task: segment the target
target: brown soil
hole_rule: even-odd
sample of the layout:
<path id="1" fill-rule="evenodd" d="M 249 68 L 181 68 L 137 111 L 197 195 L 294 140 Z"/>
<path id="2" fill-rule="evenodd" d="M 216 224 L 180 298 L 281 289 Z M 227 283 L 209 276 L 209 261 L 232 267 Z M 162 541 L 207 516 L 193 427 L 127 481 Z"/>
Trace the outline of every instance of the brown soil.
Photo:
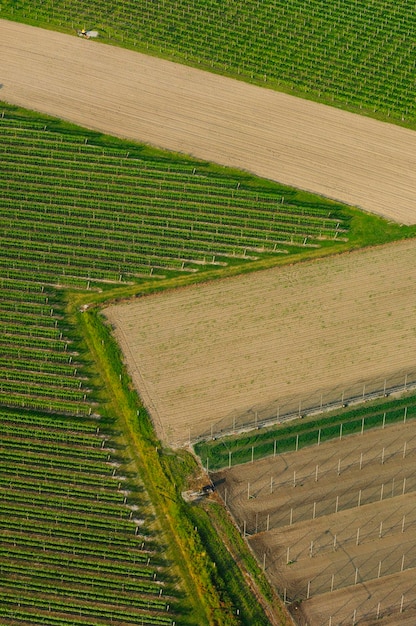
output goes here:
<path id="1" fill-rule="evenodd" d="M 220 472 L 214 476 L 214 482 L 242 532 L 246 531 L 249 542 L 272 582 L 289 603 L 298 624 L 323 625 L 353 624 L 354 611 L 357 625 L 375 623 L 378 612 L 380 624 L 411 624 L 415 617 L 416 586 L 414 575 L 416 564 L 416 514 L 414 506 L 416 491 L 416 421 L 407 422 L 351 436 Z"/>
<path id="2" fill-rule="evenodd" d="M 415 366 L 416 255 L 414 240 L 300 265 L 274 269 L 152 296 L 106 309 L 106 314 L 113 324 L 135 383 L 154 419 L 159 435 L 173 445 L 182 445 L 220 423 L 231 428 L 234 417 L 261 403 L 273 414 L 286 397 L 295 394 L 300 400 L 321 388 L 337 387 L 340 391 L 359 380 L 386 376 Z"/>
<path id="3" fill-rule="evenodd" d="M 56 116 L 93 129 L 195 156 L 199 158 L 243 169 L 267 178 L 325 195 L 403 223 L 416 223 L 414 199 L 416 195 L 416 132 L 269 90 L 144 55 L 67 35 L 0 20 L 0 55 L 5 61 L 2 65 L 0 97 L 6 101 Z"/>

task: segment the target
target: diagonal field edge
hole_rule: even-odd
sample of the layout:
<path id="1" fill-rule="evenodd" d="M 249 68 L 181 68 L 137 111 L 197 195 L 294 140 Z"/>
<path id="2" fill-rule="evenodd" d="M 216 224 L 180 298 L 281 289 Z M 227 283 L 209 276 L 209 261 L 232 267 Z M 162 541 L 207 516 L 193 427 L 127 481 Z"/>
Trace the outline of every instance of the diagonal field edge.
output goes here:
<path id="1" fill-rule="evenodd" d="M 330 107 L 138 53 L 0 19 L 0 98 L 4 101 L 46 113 L 98 131 L 150 144 L 228 166 L 240 168 L 269 179 L 324 195 L 405 224 L 416 224 L 416 132 Z"/>

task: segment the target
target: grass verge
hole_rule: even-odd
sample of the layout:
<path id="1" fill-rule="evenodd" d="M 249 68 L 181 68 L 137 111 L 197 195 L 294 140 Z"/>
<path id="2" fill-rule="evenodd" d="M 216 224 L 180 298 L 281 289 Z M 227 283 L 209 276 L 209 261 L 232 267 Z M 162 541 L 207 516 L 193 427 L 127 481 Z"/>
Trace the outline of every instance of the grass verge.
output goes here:
<path id="1" fill-rule="evenodd" d="M 146 412 L 140 405 L 137 395 L 122 364 L 118 347 L 111 335 L 109 328 L 105 326 L 97 308 L 82 312 L 72 310 L 70 314 L 77 322 L 101 379 L 102 389 L 107 405 L 106 411 L 118 417 L 118 426 L 122 429 L 132 457 L 151 500 L 170 551 L 169 556 L 176 566 L 179 576 L 183 580 L 189 605 L 186 623 L 198 626 L 235 626 L 242 623 L 228 592 L 228 587 L 215 563 L 216 552 L 211 549 L 214 544 L 209 524 L 196 523 L 191 507 L 183 501 L 180 495 L 183 477 L 191 470 L 195 462 L 190 455 L 174 455 L 163 449 L 155 434 Z M 198 533 L 198 524 L 204 531 Z"/>
<path id="2" fill-rule="evenodd" d="M 256 430 L 246 433 L 198 443 L 194 446 L 195 452 L 200 458 L 204 465 L 208 462 L 209 469 L 213 471 L 240 464 L 263 458 L 277 454 L 291 451 L 350 434 L 358 433 L 371 428 L 380 427 L 416 417 L 416 395 L 406 395 L 400 399 L 380 400 L 360 405 L 355 408 L 343 409 L 325 414 L 319 417 L 314 416 L 303 419 L 296 419 L 264 429 Z"/>

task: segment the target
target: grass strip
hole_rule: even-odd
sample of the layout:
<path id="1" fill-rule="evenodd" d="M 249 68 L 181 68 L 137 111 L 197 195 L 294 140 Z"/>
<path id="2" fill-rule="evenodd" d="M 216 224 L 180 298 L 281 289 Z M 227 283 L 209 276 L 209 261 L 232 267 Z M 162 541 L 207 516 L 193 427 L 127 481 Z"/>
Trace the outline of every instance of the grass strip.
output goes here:
<path id="1" fill-rule="evenodd" d="M 208 465 L 209 469 L 213 471 L 286 452 L 293 451 L 297 449 L 373 428 L 380 427 L 416 417 L 416 395 L 407 395 L 399 399 L 379 400 L 364 404 L 354 409 L 344 409 L 320 416 L 303 419 L 298 419 L 262 430 L 254 430 L 247 434 L 230 436 L 215 440 L 206 441 L 195 444 L 194 449 L 204 465 Z"/>
<path id="2" fill-rule="evenodd" d="M 94 359 L 104 384 L 108 410 L 119 417 L 118 424 L 123 431 L 129 446 L 129 452 L 139 472 L 156 512 L 159 523 L 165 533 L 169 546 L 170 556 L 177 567 L 186 589 L 189 604 L 184 604 L 184 613 L 191 612 L 183 623 L 201 626 L 208 624 L 214 626 L 233 626 L 239 623 L 238 618 L 234 615 L 228 595 L 212 561 L 207 553 L 200 536 L 196 530 L 188 514 L 187 506 L 178 493 L 177 479 L 173 477 L 160 443 L 154 433 L 152 425 L 135 392 L 121 362 L 120 351 L 110 332 L 109 328 L 105 326 L 97 310 L 93 309 L 80 313 L 75 313 L 78 323 L 90 352 Z"/>

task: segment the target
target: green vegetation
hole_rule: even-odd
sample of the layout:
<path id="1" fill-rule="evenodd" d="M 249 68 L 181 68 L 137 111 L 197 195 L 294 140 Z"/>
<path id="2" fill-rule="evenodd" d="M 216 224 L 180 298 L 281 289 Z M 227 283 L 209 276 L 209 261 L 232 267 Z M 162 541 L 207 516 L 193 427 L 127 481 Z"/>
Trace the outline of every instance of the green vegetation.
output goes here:
<path id="1" fill-rule="evenodd" d="M 110 138 L 3 104 L 0 125 L 1 184 L 0 313 L 0 488 L 2 524 L 0 618 L 5 624 L 80 624 L 247 625 L 268 623 L 262 607 L 271 608 L 284 625 L 286 617 L 254 558 L 219 504 L 200 507 L 184 503 L 180 494 L 196 464 L 192 456 L 163 449 L 122 365 L 119 350 L 96 309 L 83 306 L 151 291 L 413 236 L 416 229 L 399 226 L 330 201 L 234 171 Z M 415 128 L 413 41 L 416 11 L 410 0 L 328 4 L 319 0 L 283 2 L 203 2 L 128 0 L 113 2 L 2 0 L 0 16 L 74 33 L 77 28 L 97 28 L 101 41 L 123 45 Z M 400 402 L 375 405 L 226 440 L 201 444 L 197 451 L 212 469 L 227 465 L 231 454 L 233 464 L 339 435 L 340 423 L 345 433 L 415 415 L 416 400 L 408 398 Z M 248 577 L 260 600 L 258 604 L 246 583 Z"/>
<path id="2" fill-rule="evenodd" d="M 225 4 L 214 0 L 152 0 L 84 1 L 74 0 L 46 0 L 39 4 L 27 0 L 2 0 L 2 17 L 74 33 L 76 29 L 88 28 L 98 29 L 102 41 L 169 58 L 266 86 L 413 127 L 416 122 L 416 107 L 414 96 L 415 61 L 413 52 L 416 18 L 415 4 L 410 0 L 379 0 L 359 2 L 351 0 L 328 3 L 323 0 L 293 0 L 289 2 L 269 0 L 233 0 Z"/>
<path id="3" fill-rule="evenodd" d="M 410 395 L 400 399 L 380 400 L 360 405 L 355 408 L 342 409 L 330 413 L 304 419 L 298 419 L 248 433 L 226 437 L 216 440 L 205 441 L 195 444 L 195 452 L 208 467 L 212 471 L 298 449 L 303 447 L 372 428 L 378 427 L 416 417 L 416 396 Z"/>
<path id="4" fill-rule="evenodd" d="M 203 510 L 185 503 L 180 496 L 188 474 L 195 470 L 195 460 L 187 454 L 173 454 L 162 447 L 122 365 L 119 349 L 100 317 L 97 304 L 144 293 L 415 235 L 416 229 L 396 225 L 339 204 L 242 173 L 116 140 L 3 104 L 0 122 L 1 181 L 0 282 L 0 422 L 2 426 L 0 476 L 3 527 L 2 531 L 0 617 L 6 623 L 82 624 L 88 619 L 96 624 L 127 623 L 202 625 L 266 624 L 264 608 L 279 613 L 279 607 L 259 568 L 230 523 L 215 506 Z M 257 592 L 253 596 L 234 560 L 237 553 Z"/>
<path id="5" fill-rule="evenodd" d="M 0 251 L 0 262 L 6 278 L 32 281 L 35 269 L 37 283 L 50 283 L 64 287 L 89 289 L 97 287 L 106 289 L 138 283 L 142 279 L 192 275 L 213 270 L 254 268 L 316 256 L 414 235 L 416 228 L 399 226 L 325 199 L 247 175 L 193 160 L 114 140 L 109 145 L 102 136 L 44 118 L 37 118 L 4 105 L 0 126 L 2 169 L 0 176 L 3 189 L 0 206 L 3 245 Z"/>

